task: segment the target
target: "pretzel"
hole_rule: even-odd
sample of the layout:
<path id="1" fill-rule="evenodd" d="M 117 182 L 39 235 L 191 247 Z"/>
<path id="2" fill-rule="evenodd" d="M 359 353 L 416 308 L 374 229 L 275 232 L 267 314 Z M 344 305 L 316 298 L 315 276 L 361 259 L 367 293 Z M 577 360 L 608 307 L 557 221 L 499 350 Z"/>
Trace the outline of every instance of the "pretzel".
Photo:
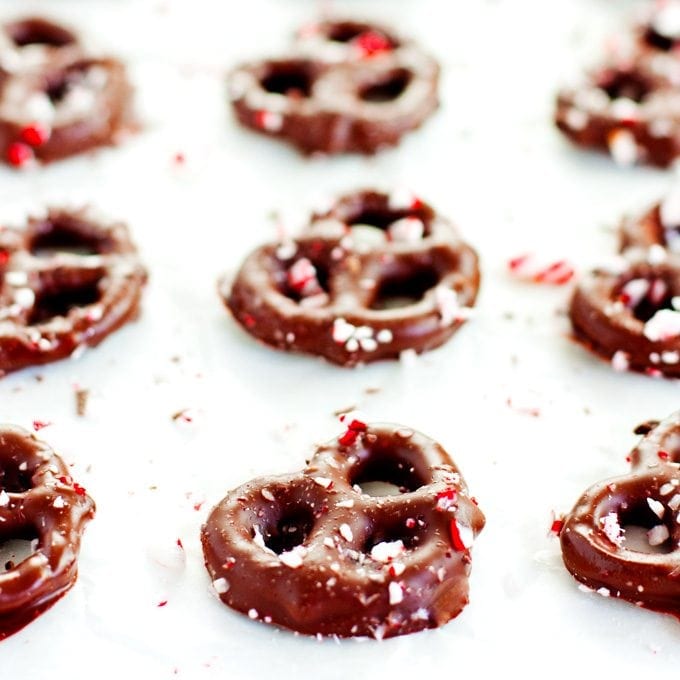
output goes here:
<path id="1" fill-rule="evenodd" d="M 323 22 L 307 28 L 299 35 L 291 54 L 282 58 L 242 64 L 233 71 L 229 80 L 229 89 L 235 114 L 242 125 L 267 135 L 287 140 L 305 154 L 317 152 L 330 154 L 352 152 L 371 154 L 386 146 L 396 145 L 405 133 L 418 127 L 438 106 L 438 64 L 411 42 L 401 41 L 380 27 L 357 21 Z"/>
<path id="2" fill-rule="evenodd" d="M 52 605 L 72 587 L 77 577 L 77 562 L 81 536 L 87 522 L 94 518 L 95 504 L 82 487 L 72 481 L 67 466 L 46 444 L 21 428 L 6 425 L 0 427 L 0 541 L 15 539 L 35 539 L 38 543 L 30 555 L 15 565 L 8 563 L 0 573 L 0 640 L 22 628 Z"/>
<path id="3" fill-rule="evenodd" d="M 678 549 L 680 538 L 680 490 L 680 411 L 659 424 L 655 423 L 630 456 L 631 472 L 627 475 L 600 482 L 586 491 L 566 518 L 560 534 L 563 557 L 566 567 L 576 579 L 602 594 L 624 599 L 653 610 L 680 615 L 680 553 Z M 631 526 L 647 529 L 647 536 L 642 545 L 631 545 Z"/>
<path id="4" fill-rule="evenodd" d="M 620 231 L 620 256 L 613 261 L 611 266 L 596 268 L 582 279 L 572 296 L 569 313 L 576 338 L 595 352 L 611 360 L 615 369 L 642 371 L 653 376 L 680 377 L 680 261 L 680 194 L 674 192 L 639 216 L 623 219 Z"/>
<path id="5" fill-rule="evenodd" d="M 24 230 L 0 228 L 0 374 L 28 366 L 42 364 L 64 358 L 87 346 L 95 346 L 109 334 L 137 315 L 142 288 L 147 275 L 139 261 L 125 225 L 121 223 L 105 224 L 94 220 L 85 209 L 77 211 L 50 209 L 44 218 L 31 218 Z"/>
<path id="6" fill-rule="evenodd" d="M 397 204 L 394 197 L 373 191 L 361 191 L 341 198 L 328 212 L 314 215 L 309 226 L 298 239 L 261 246 L 246 258 L 232 286 L 226 277 L 219 282 L 219 293 L 237 321 L 250 333 L 267 344 L 281 349 L 319 355 L 334 363 L 353 367 L 357 363 L 397 357 L 405 350 L 425 351 L 443 344 L 465 320 L 475 300 L 479 284 L 479 273 L 476 253 L 458 237 L 451 224 L 418 199 L 412 204 Z"/>
<path id="7" fill-rule="evenodd" d="M 221 600 L 227 605 L 260 620 L 311 635 L 391 637 L 443 625 L 458 614 L 468 602 L 468 576 L 471 564 L 470 549 L 473 539 L 484 528 L 484 516 L 469 496 L 460 472 L 443 449 L 434 441 L 409 429 L 386 425 L 370 425 L 350 418 L 347 430 L 340 438 L 319 447 L 306 468 L 301 473 L 256 479 L 232 491 L 212 510 L 201 531 L 206 566 Z M 399 487 L 399 495 L 370 497 L 359 485 L 379 481 Z"/>
<path id="8" fill-rule="evenodd" d="M 42 162 L 50 162 L 114 142 L 121 132 L 131 126 L 130 103 L 132 91 L 123 66 L 118 60 L 107 58 L 91 58 L 69 29 L 37 18 L 5 24 L 0 32 L 0 154 L 11 165 L 22 166 L 36 159 Z"/>
<path id="9" fill-rule="evenodd" d="M 653 7 L 646 21 L 636 26 L 619 46 L 617 51 L 602 64 L 587 74 L 582 84 L 564 89 L 558 94 L 555 121 L 558 128 L 577 145 L 607 151 L 622 165 L 644 163 L 667 168 L 680 154 L 680 62 L 676 47 L 680 34 L 680 3 L 675 0 Z"/>

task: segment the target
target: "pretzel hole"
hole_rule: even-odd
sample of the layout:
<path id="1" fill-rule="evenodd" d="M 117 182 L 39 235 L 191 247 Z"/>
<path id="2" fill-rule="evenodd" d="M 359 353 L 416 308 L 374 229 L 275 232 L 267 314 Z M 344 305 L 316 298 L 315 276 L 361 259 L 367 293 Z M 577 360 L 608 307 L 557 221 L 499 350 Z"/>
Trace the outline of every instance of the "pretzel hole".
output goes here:
<path id="1" fill-rule="evenodd" d="M 23 47 L 29 45 L 44 45 L 54 47 L 62 47 L 76 42 L 75 37 L 71 32 L 64 28 L 42 20 L 36 19 L 12 23 L 7 26 L 6 29 L 10 37 L 17 47 Z"/>
<path id="2" fill-rule="evenodd" d="M 18 564 L 35 553 L 39 539 L 37 534 L 34 529 L 30 528 L 9 535 L 4 538 L 0 532 L 0 573 L 11 570 Z"/>
<path id="3" fill-rule="evenodd" d="M 647 322 L 659 311 L 665 309 L 675 309 L 672 303 L 675 293 L 671 283 L 661 276 L 641 276 L 627 279 L 616 288 L 614 299 L 623 301 L 630 309 L 635 318 L 643 322 Z M 631 282 L 640 282 L 644 287 L 645 281 L 648 287 L 645 293 L 638 299 L 628 300 Z"/>
<path id="4" fill-rule="evenodd" d="M 308 62 L 302 61 L 291 61 L 289 62 L 279 62 L 270 65 L 268 71 L 261 80 L 261 86 L 268 92 L 294 98 L 305 98 L 310 96 L 312 85 L 314 80 L 311 68 Z"/>
<path id="5" fill-rule="evenodd" d="M 648 531 L 664 523 L 649 507 L 646 500 L 625 510 L 619 511 L 619 523 L 623 531 L 623 541 L 622 546 L 629 550 L 642 553 L 653 554 L 667 554 L 675 551 L 675 546 L 672 531 L 672 526 L 667 526 L 669 537 L 659 545 L 651 545 L 649 540 Z M 667 509 L 665 515 L 670 514 Z"/>
<path id="6" fill-rule="evenodd" d="M 643 101 L 651 91 L 651 85 L 646 79 L 635 73 L 619 71 L 608 74 L 599 85 L 599 86 L 608 96 L 612 100 L 623 98 L 629 99 L 639 103 Z"/>
<path id="7" fill-rule="evenodd" d="M 399 516 L 394 518 L 382 518 L 375 523 L 369 536 L 362 547 L 362 552 L 369 554 L 374 546 L 384 542 L 393 542 L 401 540 L 406 549 L 413 549 L 421 545 L 423 540 L 427 533 L 428 525 L 420 517 L 410 517 L 407 519 L 416 519 L 415 525 L 412 529 L 406 526 L 406 518 Z"/>
<path id="8" fill-rule="evenodd" d="M 350 484 L 359 487 L 362 493 L 374 497 L 397 495 L 414 491 L 428 483 L 418 472 L 411 462 L 395 456 L 389 451 L 371 453 L 363 462 L 358 465 L 350 479 Z"/>
<path id="9" fill-rule="evenodd" d="M 401 68 L 390 71 L 378 81 L 365 86 L 359 90 L 359 98 L 365 102 L 374 103 L 385 103 L 393 101 L 402 95 L 408 86 L 412 79 L 412 73 L 407 69 Z"/>
<path id="10" fill-rule="evenodd" d="M 268 509 L 269 515 L 265 515 L 260 530 L 266 547 L 278 554 L 289 551 L 305 542 L 314 524 L 314 513 L 308 506 L 300 505 L 285 506 L 278 504 Z"/>
<path id="11" fill-rule="evenodd" d="M 45 228 L 33 236 L 29 245 L 29 249 L 32 254 L 38 256 L 47 256 L 57 253 L 67 253 L 81 255 L 96 255 L 107 251 L 108 240 L 86 235 L 68 227 L 52 223 L 48 223 Z"/>
<path id="12" fill-rule="evenodd" d="M 438 285 L 440 277 L 437 271 L 431 267 L 421 267 L 405 272 L 399 272 L 384 278 L 378 283 L 375 295 L 369 307 L 374 310 L 384 310 L 402 308 L 415 304 L 421 301 L 427 292 Z"/>
<path id="13" fill-rule="evenodd" d="M 38 293 L 29 320 L 30 325 L 38 324 L 59 316 L 66 316 L 72 309 L 95 304 L 100 300 L 101 294 L 99 283 L 104 276 L 100 276 L 96 279 L 76 286 L 63 289 L 56 288 L 43 290 Z"/>
<path id="14" fill-rule="evenodd" d="M 647 29 L 643 38 L 647 45 L 663 51 L 670 51 L 675 46 L 677 41 L 674 39 L 657 32 L 651 27 Z"/>

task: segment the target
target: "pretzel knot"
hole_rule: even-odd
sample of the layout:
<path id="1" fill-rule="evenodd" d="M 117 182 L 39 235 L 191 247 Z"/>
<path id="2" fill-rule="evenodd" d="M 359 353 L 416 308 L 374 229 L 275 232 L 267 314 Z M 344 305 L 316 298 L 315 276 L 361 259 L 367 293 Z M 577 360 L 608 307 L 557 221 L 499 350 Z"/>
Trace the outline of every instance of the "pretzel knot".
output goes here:
<path id="1" fill-rule="evenodd" d="M 22 166 L 35 159 L 49 162 L 114 142 L 121 131 L 131 127 L 130 110 L 131 89 L 123 65 L 115 59 L 95 58 L 86 51 L 73 33 L 64 27 L 36 18 L 4 24 L 0 29 L 0 152 L 4 160 L 14 166 Z"/>
<path id="2" fill-rule="evenodd" d="M 643 163 L 667 167 L 680 155 L 680 60 L 677 47 L 680 43 L 680 3 L 673 1 L 655 5 L 647 21 L 635 27 L 631 34 L 620 43 L 606 63 L 592 71 L 581 85 L 562 90 L 558 95 L 555 119 L 558 128 L 576 144 L 610 152 L 617 162 L 624 165 Z"/>
<path id="3" fill-rule="evenodd" d="M 439 69 L 436 62 L 411 42 L 399 39 L 390 32 L 367 23 L 344 21 L 328 21 L 306 27 L 299 33 L 290 56 L 240 65 L 231 73 L 229 85 L 233 108 L 240 123 L 259 132 L 288 140 L 305 153 L 319 152 L 326 153 L 358 152 L 371 154 L 383 147 L 397 144 L 403 134 L 418 127 L 438 106 L 437 90 Z"/>
<path id="4" fill-rule="evenodd" d="M 125 225 L 118 223 L 106 224 L 95 221 L 86 210 L 74 211 L 51 209 L 44 218 L 31 218 L 24 230 L 0 228 L 0 372 L 4 373 L 32 365 L 42 364 L 67 357 L 86 346 L 94 346 L 127 321 L 136 317 L 146 273 L 139 261 Z"/>
<path id="5" fill-rule="evenodd" d="M 459 470 L 439 444 L 406 428 L 384 425 L 366 426 L 361 422 L 349 444 L 336 441 L 320 446 L 302 473 L 254 480 L 234 490 L 213 509 L 201 532 L 206 565 L 222 602 L 252 617 L 306 634 L 388 637 L 440 626 L 458 614 L 467 603 L 471 542 L 484 526 L 484 516 L 470 498 Z M 397 495 L 371 496 L 365 490 L 374 482 L 386 482 Z"/>
<path id="6" fill-rule="evenodd" d="M 673 216 L 671 201 L 677 202 L 677 197 L 670 196 L 666 202 L 655 206 L 642 216 L 625 220 L 621 230 L 622 256 L 610 267 L 597 268 L 584 277 L 576 288 L 570 304 L 570 316 L 575 335 L 594 351 L 611 360 L 616 369 L 643 371 L 653 376 L 680 377 L 680 257 L 678 253 L 680 221 Z"/>
<path id="7" fill-rule="evenodd" d="M 48 446 L 23 429 L 5 425 L 0 428 L 0 542 L 16 539 L 29 539 L 37 543 L 30 555 L 15 565 L 8 563 L 0 574 L 0 640 L 24 626 L 48 608 L 74 584 L 77 576 L 77 561 L 82 533 L 87 522 L 94 517 L 95 504 L 82 487 L 72 481 L 67 466 Z"/>
<path id="8" fill-rule="evenodd" d="M 566 519 L 560 535 L 564 562 L 568 570 L 585 585 L 609 595 L 622 598 L 649 609 L 680 615 L 680 514 L 680 412 L 676 412 L 666 420 L 654 426 L 630 455 L 632 471 L 627 475 L 595 484 L 582 496 Z"/>
<path id="9" fill-rule="evenodd" d="M 446 341 L 467 317 L 475 300 L 479 284 L 479 273 L 476 253 L 460 239 L 452 225 L 437 215 L 431 207 L 415 198 L 397 205 L 394 197 L 371 191 L 363 191 L 343 197 L 327 212 L 313 216 L 309 226 L 298 239 L 262 246 L 247 257 L 232 286 L 226 278 L 219 283 L 220 294 L 238 322 L 251 334 L 268 344 L 279 348 L 320 355 L 337 364 L 346 365 L 395 357 L 410 348 L 420 352 L 439 346 Z"/>

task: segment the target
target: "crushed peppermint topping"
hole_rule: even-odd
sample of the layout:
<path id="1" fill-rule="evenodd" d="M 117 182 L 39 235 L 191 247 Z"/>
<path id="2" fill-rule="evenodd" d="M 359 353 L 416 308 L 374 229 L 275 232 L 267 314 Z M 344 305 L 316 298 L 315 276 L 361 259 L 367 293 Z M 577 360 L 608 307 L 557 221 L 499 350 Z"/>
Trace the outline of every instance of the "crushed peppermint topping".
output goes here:
<path id="1" fill-rule="evenodd" d="M 261 490 L 261 492 L 262 497 L 266 500 L 271 502 L 275 500 L 275 498 L 273 494 L 269 489 L 265 488 Z"/>
<path id="2" fill-rule="evenodd" d="M 546 262 L 531 254 L 524 254 L 513 258 L 508 261 L 508 269 L 511 275 L 520 280 L 534 283 L 554 285 L 563 285 L 569 282 L 575 276 L 575 269 L 569 262 L 563 259 Z"/>
<path id="3" fill-rule="evenodd" d="M 388 587 L 389 597 L 389 601 L 390 605 L 394 605 L 398 604 L 402 602 L 404 597 L 403 587 L 399 582 L 391 581 Z"/>
<path id="4" fill-rule="evenodd" d="M 347 523 L 342 523 L 338 530 L 340 534 L 347 542 L 351 542 L 353 539 L 353 533 L 350 527 Z"/>
<path id="5" fill-rule="evenodd" d="M 41 430 L 51 425 L 52 423 L 48 421 L 34 420 L 32 424 L 33 428 L 36 432 Z"/>
<path id="6" fill-rule="evenodd" d="M 647 500 L 648 505 L 652 511 L 659 519 L 663 518 L 665 512 L 665 508 L 663 504 L 657 500 L 648 497 Z"/>
<path id="7" fill-rule="evenodd" d="M 611 364 L 613 369 L 618 372 L 624 372 L 628 370 L 630 366 L 630 356 L 626 351 L 619 350 L 614 353 L 611 360 Z"/>
<path id="8" fill-rule="evenodd" d="M 40 123 L 34 123 L 23 128 L 19 134 L 21 141 L 32 147 L 38 147 L 46 143 L 51 135 L 50 128 Z"/>
<path id="9" fill-rule="evenodd" d="M 635 137 L 631 131 L 626 129 L 616 129 L 609 134 L 607 141 L 610 153 L 614 161 L 621 166 L 632 166 L 638 161 L 639 155 L 638 149 Z"/>
<path id="10" fill-rule="evenodd" d="M 360 350 L 371 352 L 376 350 L 379 344 L 386 344 L 392 341 L 392 334 L 387 335 L 378 331 L 368 326 L 356 326 L 348 322 L 343 318 L 335 318 L 332 330 L 332 338 L 337 344 L 344 345 L 346 351 L 351 352 L 356 352 Z"/>
<path id="11" fill-rule="evenodd" d="M 680 336 L 680 312 L 668 309 L 659 309 L 644 325 L 643 333 L 646 338 L 654 342 L 672 339 Z"/>
<path id="12" fill-rule="evenodd" d="M 353 445 L 360 433 L 366 432 L 368 428 L 366 422 L 358 417 L 356 411 L 354 414 L 350 413 L 341 414 L 339 417 L 340 422 L 348 429 L 338 438 L 339 443 L 344 446 L 348 446 Z"/>
<path id="13" fill-rule="evenodd" d="M 665 524 L 661 524 L 654 527 L 647 532 L 647 536 L 648 540 L 650 546 L 655 546 L 662 545 L 669 538 L 670 534 L 668 529 Z"/>
<path id="14" fill-rule="evenodd" d="M 624 530 L 620 525 L 618 516 L 615 512 L 611 512 L 599 520 L 602 525 L 605 536 L 615 545 L 619 547 L 624 543 Z"/>
<path id="15" fill-rule="evenodd" d="M 436 497 L 437 498 L 436 509 L 443 512 L 456 507 L 457 491 L 455 488 L 449 488 L 438 493 Z"/>
<path id="16" fill-rule="evenodd" d="M 298 545 L 289 551 L 281 553 L 279 556 L 279 560 L 285 565 L 294 569 L 299 568 L 303 563 L 303 558 L 307 555 L 307 550 L 303 545 Z"/>
<path id="17" fill-rule="evenodd" d="M 313 481 L 318 485 L 326 489 L 328 489 L 332 486 L 333 482 L 330 478 L 318 476 L 313 478 Z"/>
<path id="18" fill-rule="evenodd" d="M 5 507 L 9 505 L 10 501 L 10 499 L 8 493 L 3 489 L 4 490 L 0 490 L 0 507 Z"/>
<path id="19" fill-rule="evenodd" d="M 391 51 L 392 47 L 391 41 L 381 32 L 374 30 L 368 30 L 361 33 L 352 40 L 352 42 L 361 57 L 366 58 L 372 57 L 382 53 Z"/>
<path id="20" fill-rule="evenodd" d="M 434 290 L 435 301 L 440 317 L 440 322 L 441 326 L 446 327 L 451 325 L 456 322 L 463 321 L 469 317 L 471 308 L 461 306 L 458 297 L 458 293 L 447 286 L 438 285 Z"/>
<path id="21" fill-rule="evenodd" d="M 280 113 L 266 110 L 262 110 L 255 113 L 255 125 L 263 130 L 271 132 L 277 132 L 281 130 L 283 126 L 283 117 Z"/>
<path id="22" fill-rule="evenodd" d="M 474 535 L 472 529 L 465 525 L 458 523 L 455 519 L 451 519 L 449 527 L 452 544 L 455 550 L 461 552 L 467 551 L 472 546 L 474 539 Z"/>
<path id="23" fill-rule="evenodd" d="M 415 243 L 421 240 L 425 233 L 425 226 L 422 220 L 416 217 L 404 217 L 392 223 L 387 230 L 388 236 L 394 242 Z"/>
<path id="24" fill-rule="evenodd" d="M 219 594 L 223 594 L 229 591 L 230 585 L 226 579 L 222 577 L 218 578 L 219 579 L 214 580 L 212 584 L 215 591 Z"/>
<path id="25" fill-rule="evenodd" d="M 373 546 L 370 553 L 371 558 L 379 562 L 385 563 L 389 562 L 404 552 L 405 548 L 402 540 L 400 539 L 395 541 L 384 541 Z"/>
<path id="26" fill-rule="evenodd" d="M 303 297 L 307 297 L 321 293 L 323 290 L 318 280 L 316 266 L 307 258 L 301 258 L 292 264 L 287 273 L 287 282 L 291 289 Z"/>
<path id="27" fill-rule="evenodd" d="M 259 614 L 257 610 L 253 608 L 250 608 L 247 614 L 249 618 L 254 620 L 258 618 Z"/>
<path id="28" fill-rule="evenodd" d="M 66 502 L 62 496 L 57 496 L 53 502 L 53 507 L 58 509 L 62 509 L 66 506 Z"/>

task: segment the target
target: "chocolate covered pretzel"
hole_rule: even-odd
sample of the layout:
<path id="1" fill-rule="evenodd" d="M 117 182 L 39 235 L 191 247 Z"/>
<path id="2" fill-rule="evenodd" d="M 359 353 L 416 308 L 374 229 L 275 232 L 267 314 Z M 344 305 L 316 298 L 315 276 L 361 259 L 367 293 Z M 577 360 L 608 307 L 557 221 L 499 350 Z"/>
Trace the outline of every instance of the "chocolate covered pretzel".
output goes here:
<path id="1" fill-rule="evenodd" d="M 52 605 L 72 587 L 77 577 L 77 563 L 81 536 L 87 522 L 94 517 L 95 504 L 82 487 L 71 479 L 68 467 L 46 444 L 22 428 L 0 425 L 0 542 L 16 539 L 31 540 L 35 542 L 29 555 L 16 564 L 9 562 L 0 568 L 0 640 L 22 628 Z"/>
<path id="2" fill-rule="evenodd" d="M 219 293 L 235 318 L 251 335 L 276 348 L 319 355 L 334 363 L 349 366 L 359 363 L 397 357 L 405 350 L 425 351 L 443 344 L 464 322 L 476 297 L 480 278 L 476 253 L 460 239 L 452 225 L 419 199 L 363 190 L 339 199 L 329 211 L 314 215 L 309 225 L 298 238 L 260 247 L 247 257 L 232 284 L 226 277 L 219 282 Z"/>
<path id="3" fill-rule="evenodd" d="M 240 123 L 261 133 L 287 140 L 304 153 L 332 153 L 355 152 L 371 154 L 383 147 L 395 145 L 405 133 L 418 127 L 438 106 L 438 64 L 410 41 L 404 41 L 383 28 L 366 23 L 350 21 L 327 21 L 305 27 L 299 34 L 290 54 L 281 58 L 264 60 L 239 66 L 230 74 L 229 91 L 235 113 Z"/>
<path id="4" fill-rule="evenodd" d="M 94 57 L 87 52 L 69 29 L 38 18 L 6 23 L 0 31 L 0 154 L 7 163 L 19 167 L 34 161 L 50 162 L 115 142 L 122 131 L 131 128 L 130 104 L 132 91 L 123 65 L 115 59 Z"/>
<path id="5" fill-rule="evenodd" d="M 395 426 L 370 425 L 349 418 L 347 431 L 338 439 L 321 446 L 301 473 L 257 479 L 231 491 L 211 512 L 201 532 L 206 566 L 221 601 L 249 617 L 311 635 L 390 637 L 444 625 L 467 605 L 472 540 L 484 527 L 484 517 L 469 495 L 459 470 L 439 444 L 411 430 Z M 389 482 L 393 495 L 371 496 L 361 487 L 373 482 Z"/>
<path id="6" fill-rule="evenodd" d="M 636 26 L 604 64 L 590 71 L 578 86 L 563 89 L 558 95 L 555 119 L 557 127 L 577 145 L 609 152 L 618 163 L 625 165 L 641 163 L 667 167 L 680 155 L 680 60 L 676 46 L 680 37 L 680 3 L 674 0 L 655 5 L 646 21 Z"/>
<path id="7" fill-rule="evenodd" d="M 650 609 L 680 616 L 680 514 L 680 411 L 659 424 L 655 424 L 630 455 L 631 469 L 630 474 L 600 482 L 588 489 L 565 519 L 560 535 L 564 563 L 573 576 L 588 587 L 605 595 L 621 598 Z"/>
<path id="8" fill-rule="evenodd" d="M 580 280 L 571 300 L 569 313 L 575 336 L 593 351 L 611 360 L 615 369 L 642 371 L 654 376 L 680 377 L 680 224 L 680 194 L 674 192 L 639 216 L 624 218 L 620 231 L 620 256 L 606 266 L 596 268 Z"/>
<path id="9" fill-rule="evenodd" d="M 95 346 L 109 334 L 137 315 L 146 274 L 124 224 L 100 222 L 91 217 L 85 209 L 77 211 L 50 209 L 44 218 L 30 218 L 25 229 L 0 228 L 0 374 L 65 358 L 88 346 Z"/>

